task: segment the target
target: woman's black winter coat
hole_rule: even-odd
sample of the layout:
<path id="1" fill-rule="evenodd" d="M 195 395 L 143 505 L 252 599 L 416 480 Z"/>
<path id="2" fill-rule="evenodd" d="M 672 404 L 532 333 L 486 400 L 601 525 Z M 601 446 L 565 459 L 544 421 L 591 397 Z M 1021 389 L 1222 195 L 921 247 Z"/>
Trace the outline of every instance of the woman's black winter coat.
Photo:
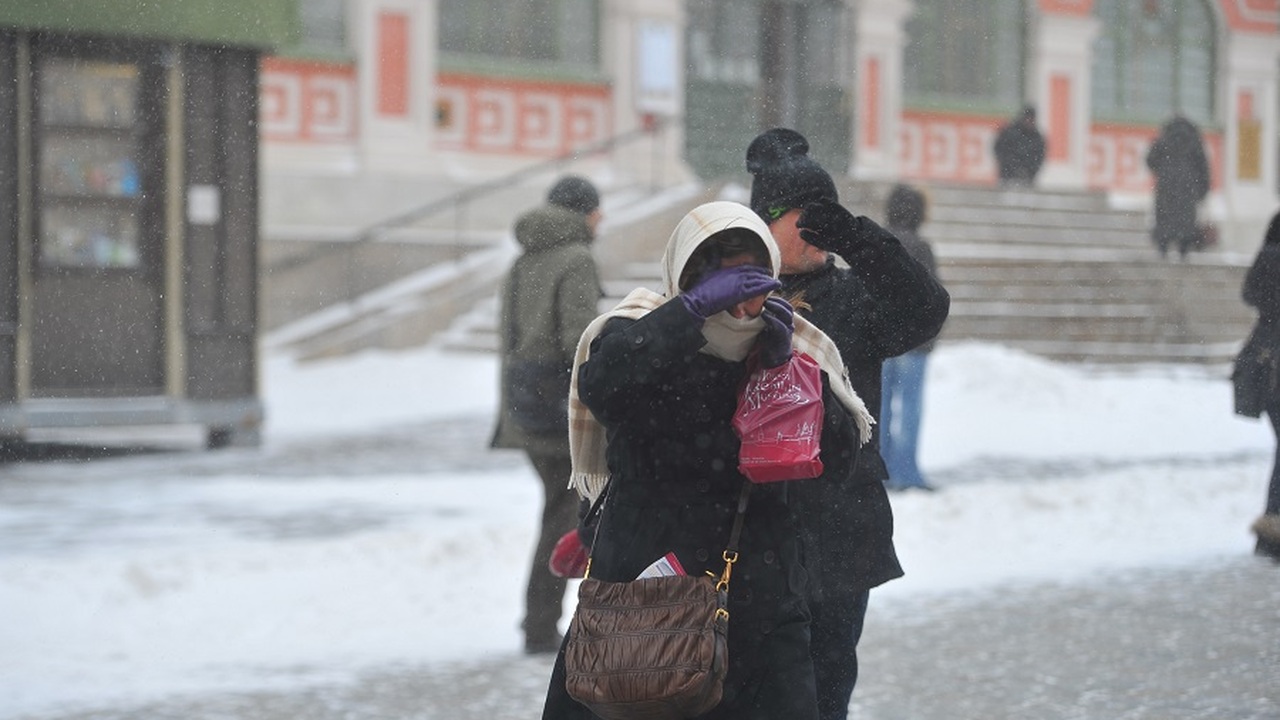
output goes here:
<path id="1" fill-rule="evenodd" d="M 1247 304 L 1257 309 L 1260 323 L 1273 326 L 1280 325 L 1280 244 L 1267 244 L 1262 247 L 1246 275 L 1242 290 L 1242 297 Z"/>
<path id="2" fill-rule="evenodd" d="M 611 320 L 592 344 L 589 360 L 579 368 L 578 395 L 609 433 L 607 459 L 612 478 L 592 553 L 590 576 L 607 581 L 629 581 L 667 552 L 674 551 L 688 574 L 720 573 L 744 477 L 737 469 L 740 441 L 731 425 L 739 392 L 748 374 L 747 363 L 725 361 L 697 351 L 705 344 L 698 321 L 679 302 L 671 301 L 635 321 L 619 318 Z M 807 574 L 802 562 L 799 535 L 804 518 L 796 516 L 790 500 L 797 486 L 833 483 L 852 474 L 857 452 L 856 431 L 851 416 L 830 390 L 824 374 L 823 476 L 816 479 L 753 485 L 729 593 L 729 669 L 723 701 L 712 717 L 755 717 L 762 702 L 783 709 L 811 704 L 814 690 L 808 654 Z"/>
<path id="3" fill-rule="evenodd" d="M 1272 356 L 1280 355 L 1280 244 L 1264 244 L 1247 273 L 1242 289 L 1242 296 L 1245 303 L 1258 311 L 1258 318 L 1242 352 L 1255 356 L 1262 353 L 1268 353 Z M 1272 388 L 1268 393 L 1265 388 L 1257 400 L 1259 405 L 1265 408 L 1275 408 L 1280 401 L 1280 388 Z"/>

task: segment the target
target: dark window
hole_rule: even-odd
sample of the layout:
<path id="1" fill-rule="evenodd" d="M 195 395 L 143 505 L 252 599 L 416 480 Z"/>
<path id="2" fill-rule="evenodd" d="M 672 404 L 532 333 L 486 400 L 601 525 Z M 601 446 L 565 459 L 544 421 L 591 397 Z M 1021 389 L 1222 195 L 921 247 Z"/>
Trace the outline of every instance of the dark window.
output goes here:
<path id="1" fill-rule="evenodd" d="M 1024 0 L 933 0 L 915 3 L 916 11 L 906 24 L 907 41 L 904 53 L 905 101 L 909 106 L 946 109 L 1005 110 L 1021 103 L 1023 82 L 1025 17 Z"/>
<path id="2" fill-rule="evenodd" d="M 445 64 L 490 64 L 495 60 L 514 61 L 524 69 L 581 72 L 596 72 L 599 62 L 599 0 L 526 0 L 516 3 L 499 0 L 440 0 L 439 42 Z"/>
<path id="3" fill-rule="evenodd" d="M 688 72 L 692 80 L 735 85 L 754 86 L 760 79 L 759 57 L 760 53 L 760 9 L 758 0 L 690 0 L 687 5 L 688 17 Z"/>
<path id="4" fill-rule="evenodd" d="M 347 0 L 299 0 L 297 8 L 301 34 L 297 46 L 289 49 L 293 53 L 304 55 L 327 56 L 346 56 L 350 53 L 347 44 Z"/>
<path id="5" fill-rule="evenodd" d="M 1211 11 L 1203 0 L 1100 0 L 1095 5 L 1095 13 L 1100 22 L 1100 31 L 1093 48 L 1092 97 L 1095 116 L 1108 120 L 1157 123 L 1179 113 L 1201 124 L 1212 123 L 1214 113 L 1213 93 L 1215 37 Z"/>

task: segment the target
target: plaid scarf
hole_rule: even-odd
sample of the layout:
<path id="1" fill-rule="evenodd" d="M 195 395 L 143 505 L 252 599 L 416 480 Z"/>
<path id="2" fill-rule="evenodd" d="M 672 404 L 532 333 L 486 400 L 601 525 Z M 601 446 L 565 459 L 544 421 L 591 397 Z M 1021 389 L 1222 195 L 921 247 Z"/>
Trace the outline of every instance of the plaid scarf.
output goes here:
<path id="1" fill-rule="evenodd" d="M 591 343 L 610 319 L 620 317 L 637 320 L 666 302 L 668 298 L 645 288 L 635 288 L 612 310 L 599 317 L 588 326 L 578 344 L 573 365 L 569 398 L 569 434 L 572 469 L 569 486 L 582 496 L 594 502 L 610 478 L 606 460 L 607 435 L 605 430 L 578 397 L 578 371 L 580 366 L 589 359 Z M 833 341 L 815 326 L 797 314 L 794 319 L 793 349 L 811 356 L 829 377 L 831 389 L 837 398 L 851 413 L 859 431 L 861 444 L 869 441 L 873 420 L 863 401 L 853 390 L 840 354 Z"/>
<path id="2" fill-rule="evenodd" d="M 739 203 L 724 201 L 714 201 L 698 206 L 685 215 L 673 231 L 661 260 L 665 293 L 659 294 L 645 288 L 636 288 L 612 310 L 596 319 L 587 327 L 579 341 L 572 370 L 569 400 L 569 434 L 572 469 L 569 485 L 583 497 L 593 500 L 601 493 L 609 478 L 606 456 L 607 432 L 580 400 L 578 393 L 578 369 L 589 357 L 591 344 L 611 318 L 620 317 L 636 320 L 680 294 L 679 280 L 687 264 L 702 243 L 719 232 L 735 228 L 745 229 L 758 236 L 769 254 L 772 273 L 776 278 L 781 264 L 780 252 L 766 224 L 749 208 Z M 863 444 L 868 441 L 873 420 L 864 403 L 853 390 L 840 354 L 833 341 L 817 328 L 797 314 L 794 318 L 793 348 L 812 357 L 828 375 L 831 388 L 840 401 L 853 415 Z M 709 346 L 704 346 L 703 351 L 716 355 Z"/>

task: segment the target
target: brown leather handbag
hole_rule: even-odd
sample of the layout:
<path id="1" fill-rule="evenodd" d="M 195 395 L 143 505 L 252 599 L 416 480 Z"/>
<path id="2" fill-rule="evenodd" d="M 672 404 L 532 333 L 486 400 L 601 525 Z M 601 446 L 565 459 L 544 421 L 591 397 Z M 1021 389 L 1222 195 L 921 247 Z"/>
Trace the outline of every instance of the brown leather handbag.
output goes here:
<path id="1" fill-rule="evenodd" d="M 566 686 L 569 695 L 605 720 L 676 720 L 704 714 L 720 703 L 728 658 L 727 638 L 729 581 L 750 491 L 750 483 L 744 483 L 728 545 L 723 554 L 725 565 L 718 580 L 708 576 L 667 576 L 615 583 L 591 579 L 589 559 L 565 650 Z"/>

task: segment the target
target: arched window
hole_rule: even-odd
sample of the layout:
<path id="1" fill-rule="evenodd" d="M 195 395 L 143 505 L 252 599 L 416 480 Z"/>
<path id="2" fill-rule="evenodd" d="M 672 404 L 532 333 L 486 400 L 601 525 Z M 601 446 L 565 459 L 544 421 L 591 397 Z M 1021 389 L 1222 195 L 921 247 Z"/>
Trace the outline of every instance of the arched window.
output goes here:
<path id="1" fill-rule="evenodd" d="M 524 0 L 517 2 L 502 0 L 441 0 L 439 6 L 439 39 L 442 63 L 449 66 L 483 69 L 490 65 L 507 72 L 516 67 L 530 73 L 549 72 L 559 75 L 591 75 L 598 72 L 600 49 L 599 0 Z"/>
<path id="2" fill-rule="evenodd" d="M 916 11 L 906 24 L 907 43 L 904 52 L 904 100 L 910 107 L 1007 112 L 1022 101 L 1025 24 L 1025 0 L 932 0 L 915 2 Z"/>
<path id="3" fill-rule="evenodd" d="M 1095 5 L 1095 13 L 1100 22 L 1100 32 L 1093 47 L 1092 100 L 1095 117 L 1106 120 L 1149 123 L 1160 123 L 1179 113 L 1202 125 L 1213 123 L 1214 117 L 1215 37 L 1213 17 L 1205 0 L 1099 0 Z"/>

